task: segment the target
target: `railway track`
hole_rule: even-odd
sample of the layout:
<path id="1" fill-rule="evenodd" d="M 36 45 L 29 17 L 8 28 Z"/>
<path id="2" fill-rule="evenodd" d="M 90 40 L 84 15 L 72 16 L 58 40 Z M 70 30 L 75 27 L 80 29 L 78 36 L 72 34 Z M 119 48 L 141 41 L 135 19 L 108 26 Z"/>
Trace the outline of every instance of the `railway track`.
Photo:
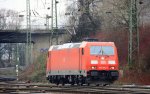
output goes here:
<path id="1" fill-rule="evenodd" d="M 125 94 L 150 94 L 150 87 L 144 86 L 138 86 L 126 85 L 122 85 L 118 86 L 120 85 L 103 86 L 72 86 L 68 85 L 64 86 L 58 86 L 51 84 L 34 83 L 0 83 L 0 92 L 1 94 L 4 93 L 10 93 L 8 94 L 14 93 L 18 93 L 20 94 L 22 92 L 27 94 L 32 93 L 46 93 L 57 92 L 70 93 L 74 94 L 73 93 L 77 94 L 77 93 L 79 94 L 84 93 L 93 94 L 97 93 L 98 94 L 113 94 L 111 93 L 118 94 L 122 93 Z"/>

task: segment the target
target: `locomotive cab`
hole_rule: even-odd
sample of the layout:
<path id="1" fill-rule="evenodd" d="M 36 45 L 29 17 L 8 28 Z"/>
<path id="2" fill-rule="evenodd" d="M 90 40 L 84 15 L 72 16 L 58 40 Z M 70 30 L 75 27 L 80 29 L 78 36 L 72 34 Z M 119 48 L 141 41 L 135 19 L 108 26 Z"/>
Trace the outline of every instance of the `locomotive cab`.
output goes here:
<path id="1" fill-rule="evenodd" d="M 87 56 L 86 54 L 87 60 L 87 70 L 88 68 L 87 75 L 87 79 L 88 77 L 87 81 L 89 82 L 94 81 L 107 81 L 112 82 L 118 79 L 119 74 L 118 71 L 118 58 L 116 48 L 114 44 L 115 43 L 110 42 L 108 43 L 103 43 L 99 44 L 95 43 L 90 43 L 87 47 Z"/>

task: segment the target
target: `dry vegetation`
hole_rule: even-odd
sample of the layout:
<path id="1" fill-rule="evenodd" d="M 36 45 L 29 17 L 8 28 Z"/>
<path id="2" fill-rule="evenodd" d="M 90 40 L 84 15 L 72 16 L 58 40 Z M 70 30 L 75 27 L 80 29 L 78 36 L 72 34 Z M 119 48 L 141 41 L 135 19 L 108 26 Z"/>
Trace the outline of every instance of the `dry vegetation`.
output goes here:
<path id="1" fill-rule="evenodd" d="M 26 71 L 21 72 L 19 76 L 19 79 L 27 82 L 46 82 L 46 61 L 47 53 L 41 53 L 41 55 L 39 55 L 39 56 L 36 61 L 37 62 L 35 62 L 27 67 L 25 70 Z"/>

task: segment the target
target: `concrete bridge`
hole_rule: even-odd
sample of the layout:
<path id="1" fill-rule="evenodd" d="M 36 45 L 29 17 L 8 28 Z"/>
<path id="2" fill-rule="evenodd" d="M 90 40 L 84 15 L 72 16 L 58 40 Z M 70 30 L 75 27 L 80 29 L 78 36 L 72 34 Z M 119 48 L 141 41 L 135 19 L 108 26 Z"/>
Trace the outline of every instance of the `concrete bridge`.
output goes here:
<path id="1" fill-rule="evenodd" d="M 52 40 L 50 40 L 50 38 L 52 34 L 49 30 L 41 30 L 31 31 L 31 40 L 33 47 L 32 51 L 34 52 L 32 52 L 34 55 L 33 60 L 36 60 L 37 56 L 42 52 L 40 51 L 47 51 L 51 44 L 50 42 L 52 41 L 53 46 L 55 43 L 56 45 L 56 38 L 58 39 L 58 43 L 61 44 L 67 41 L 68 40 L 69 40 L 68 34 L 67 34 L 65 29 L 58 29 L 60 30 L 56 30 L 59 32 L 55 32 L 54 31 Z M 0 30 L 0 43 L 27 43 L 27 34 L 26 30 Z M 55 36 L 58 35 L 58 37 Z"/>
<path id="2" fill-rule="evenodd" d="M 0 30 L 0 43 L 27 43 L 27 30 Z M 51 30 L 38 30 L 35 32 L 36 31 L 31 31 L 31 37 L 32 43 L 34 43 L 38 42 L 39 38 L 38 40 L 37 36 L 42 37 L 48 37 L 52 36 L 52 33 L 55 38 L 56 35 L 60 36 L 61 35 L 65 35 L 66 34 L 66 30 L 64 29 L 59 29 L 58 32 L 53 32 L 53 33 L 49 31 Z"/>

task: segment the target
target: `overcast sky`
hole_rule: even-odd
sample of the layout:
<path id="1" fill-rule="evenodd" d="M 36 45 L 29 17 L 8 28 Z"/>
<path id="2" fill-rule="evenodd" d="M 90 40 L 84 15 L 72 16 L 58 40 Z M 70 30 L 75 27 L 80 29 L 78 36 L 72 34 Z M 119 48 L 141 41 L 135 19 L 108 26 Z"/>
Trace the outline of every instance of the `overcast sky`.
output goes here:
<path id="1" fill-rule="evenodd" d="M 26 5 L 24 4 L 26 4 L 26 0 L 0 0 L 0 8 L 13 9 L 18 11 L 23 10 L 24 10 Z"/>
<path id="2" fill-rule="evenodd" d="M 42 18 L 41 17 L 45 17 L 47 13 L 49 16 L 51 12 L 51 10 L 46 9 L 50 6 L 51 6 L 50 2 L 52 1 L 50 0 L 30 0 L 31 9 L 31 13 L 32 17 L 31 18 L 34 24 L 44 25 L 45 20 L 46 19 Z M 18 11 L 21 14 L 26 15 L 26 0 L 0 0 L 0 9 L 4 8 L 6 9 L 10 9 Z M 64 13 L 65 15 L 66 4 L 67 0 L 56 0 L 59 1 L 58 6 L 58 17 L 59 25 L 61 25 L 65 23 L 64 21 L 65 17 Z M 39 15 L 33 13 L 37 12 Z M 40 14 L 40 17 L 39 16 Z"/>

